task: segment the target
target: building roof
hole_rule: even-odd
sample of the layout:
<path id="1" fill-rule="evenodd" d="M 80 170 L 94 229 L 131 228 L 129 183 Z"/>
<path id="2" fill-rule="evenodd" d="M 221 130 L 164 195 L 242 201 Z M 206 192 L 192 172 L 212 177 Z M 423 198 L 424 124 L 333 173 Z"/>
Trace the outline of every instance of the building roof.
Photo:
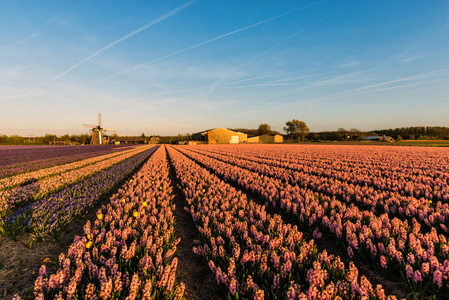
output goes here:
<path id="1" fill-rule="evenodd" d="M 368 136 L 364 137 L 364 139 L 369 140 L 384 139 L 388 139 L 392 137 L 389 136 Z"/>
<path id="2" fill-rule="evenodd" d="M 221 127 L 217 127 L 219 128 L 215 128 L 202 131 L 195 133 L 196 134 L 203 134 L 201 135 L 208 133 L 206 132 L 213 131 L 219 129 L 221 129 L 232 132 L 243 134 L 244 133 L 238 132 L 237 132 Z"/>
<path id="3" fill-rule="evenodd" d="M 264 134 L 262 135 L 249 136 L 248 138 L 251 138 L 263 136 L 283 136 L 279 134 Z"/>
<path id="4" fill-rule="evenodd" d="M 141 137 L 119 137 L 115 139 L 118 141 L 145 141 L 149 139 L 148 137 L 143 138 Z"/>

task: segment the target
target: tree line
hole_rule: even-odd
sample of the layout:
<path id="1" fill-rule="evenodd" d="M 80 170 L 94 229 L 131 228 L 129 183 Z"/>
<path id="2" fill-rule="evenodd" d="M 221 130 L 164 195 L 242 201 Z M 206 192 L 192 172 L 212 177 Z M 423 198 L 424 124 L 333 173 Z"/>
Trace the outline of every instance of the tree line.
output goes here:
<path id="1" fill-rule="evenodd" d="M 323 141 L 328 141 L 363 140 L 365 136 L 369 136 L 384 135 L 393 137 L 396 140 L 408 139 L 415 140 L 449 140 L 449 127 L 431 126 L 404 127 L 392 129 L 385 129 L 370 131 L 361 131 L 355 128 L 348 129 L 340 128 L 334 131 L 311 132 L 305 121 L 294 119 L 286 122 L 283 128 L 284 134 L 284 141 L 289 142 L 299 142 L 312 141 L 316 142 Z M 30 136 L 26 137 L 17 135 L 9 135 L 0 134 L 0 144 L 7 145 L 21 145 L 25 144 L 36 145 L 73 144 L 85 144 L 90 142 L 91 136 L 88 134 L 76 134 L 59 136 L 52 134 L 47 134 L 44 136 Z M 270 125 L 266 123 L 261 123 L 257 129 L 235 128 L 227 128 L 230 130 L 244 133 L 250 136 L 282 134 L 277 131 L 272 130 Z M 179 141 L 187 141 L 191 140 L 191 134 L 179 134 L 175 136 L 160 136 L 160 143 L 173 143 Z M 110 139 L 119 138 L 117 134 L 111 134 Z M 142 132 L 141 137 L 146 137 Z"/>
<path id="2" fill-rule="evenodd" d="M 8 136 L 0 133 L 0 144 L 15 145 L 22 145 L 26 144 L 35 145 L 52 145 L 60 143 L 69 144 L 84 144 L 90 142 L 91 136 L 88 134 L 74 134 L 70 135 L 66 134 L 61 136 L 59 136 L 52 134 L 47 134 L 44 136 L 26 136 L 12 135 Z"/>
<path id="3" fill-rule="evenodd" d="M 392 129 L 386 129 L 376 130 L 377 133 L 391 136 L 395 138 L 399 136 L 404 139 L 430 139 L 428 140 L 440 139 L 449 140 L 449 127 L 433 126 L 419 126 L 415 127 L 404 127 Z"/>

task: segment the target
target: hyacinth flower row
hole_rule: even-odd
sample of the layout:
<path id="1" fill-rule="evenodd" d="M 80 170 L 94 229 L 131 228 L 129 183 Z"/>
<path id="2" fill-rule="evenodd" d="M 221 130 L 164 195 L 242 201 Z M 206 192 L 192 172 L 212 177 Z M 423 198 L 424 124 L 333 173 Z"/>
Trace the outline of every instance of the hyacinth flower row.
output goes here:
<path id="1" fill-rule="evenodd" d="M 443 148 L 433 149 L 418 147 L 409 147 L 405 148 L 393 147 L 354 146 L 348 147 L 344 146 L 326 147 L 314 145 L 297 148 L 264 145 L 262 150 L 260 146 L 248 146 L 238 149 L 232 149 L 221 146 L 206 149 L 219 154 L 247 159 L 266 165 L 275 166 L 309 174 L 326 177 L 331 179 L 374 188 L 378 190 L 396 192 L 403 196 L 423 197 L 436 201 L 449 199 L 449 193 L 447 181 L 449 180 L 449 151 Z M 348 156 L 348 151 L 351 155 L 350 158 L 343 158 Z"/>
<path id="2" fill-rule="evenodd" d="M 116 151 L 111 153 L 108 151 L 109 153 L 103 155 L 99 155 L 95 152 L 96 156 L 78 160 L 78 161 L 52 167 L 39 169 L 39 170 L 3 178 L 0 179 L 0 190 L 10 189 L 10 188 L 22 185 L 28 181 L 35 179 L 39 180 L 40 179 L 83 167 L 87 165 L 91 164 L 107 159 L 132 151 L 133 150 L 128 148 L 121 151 Z"/>
<path id="3" fill-rule="evenodd" d="M 394 217 L 412 222 L 414 217 L 426 225 L 424 229 L 428 231 L 435 227 L 438 233 L 444 234 L 449 232 L 449 203 L 442 203 L 441 200 L 435 203 L 426 198 L 418 199 L 412 196 L 406 197 L 397 192 L 377 190 L 372 187 L 356 185 L 326 176 L 318 176 L 311 172 L 310 173 L 304 172 L 294 171 L 290 168 L 274 166 L 263 162 L 263 160 L 258 161 L 249 156 L 238 156 L 232 153 L 220 154 L 208 151 L 194 149 L 193 151 L 254 172 L 280 179 L 293 185 L 297 185 L 330 196 L 334 196 L 338 199 L 361 206 L 365 210 L 370 210 L 377 215 L 387 213 L 391 218 Z M 449 188 L 448 191 L 443 192 L 449 196 Z"/>
<path id="4" fill-rule="evenodd" d="M 54 159 L 59 157 L 63 157 L 94 152 L 100 152 L 109 149 L 114 149 L 118 147 L 114 146 L 97 146 L 87 147 L 83 146 L 6 146 L 0 148 L 0 166 L 6 166 L 24 162 L 38 161 L 44 159 Z"/>
<path id="5" fill-rule="evenodd" d="M 144 147 L 126 151 L 88 159 L 78 162 L 42 170 L 42 172 L 39 171 L 16 176 L 14 177 L 14 181 L 21 181 L 23 185 L 17 188 L 0 191 L 0 218 L 11 210 L 55 192 L 71 184 L 81 181 L 81 180 L 105 169 L 145 150 Z M 36 177 L 41 175 L 43 178 Z"/>
<path id="6" fill-rule="evenodd" d="M 344 202 L 351 203 L 358 206 L 362 210 L 368 210 L 379 216 L 386 212 L 391 219 L 396 217 L 401 220 L 407 220 L 410 224 L 417 220 L 424 223 L 423 232 L 428 232 L 435 230 L 440 234 L 445 234 L 449 231 L 446 225 L 449 225 L 449 204 L 438 202 L 431 208 L 432 201 L 423 198 L 419 199 L 412 197 L 405 197 L 398 195 L 392 195 L 388 192 L 383 195 L 374 190 L 365 189 L 359 186 L 348 185 L 347 183 L 336 180 L 335 181 L 304 173 L 292 172 L 288 169 L 265 165 L 261 163 L 256 163 L 249 161 L 247 157 L 239 158 L 235 158 L 228 155 L 212 154 L 207 151 L 199 151 L 195 150 L 194 152 L 222 161 L 228 164 L 252 171 L 278 179 L 293 185 L 297 185 L 301 187 L 327 196 L 334 197 Z"/>
<path id="7" fill-rule="evenodd" d="M 279 215 L 272 216 L 266 212 L 264 207 L 248 200 L 245 195 L 230 186 L 170 146 L 169 154 L 189 206 L 188 209 L 201 235 L 201 240 L 196 241 L 195 253 L 204 257 L 215 276 L 216 282 L 226 289 L 229 297 L 233 299 L 301 299 L 305 297 L 312 299 L 335 299 L 336 297 L 349 298 L 386 299 L 384 292 L 380 285 L 375 288 L 364 276 L 359 277 L 357 268 L 351 263 L 347 269 L 339 257 L 318 251 L 313 241 L 306 242 L 301 232 L 296 227 L 284 223 Z"/>
<path id="8" fill-rule="evenodd" d="M 19 147 L 11 146 L 5 146 L 0 149 L 0 153 L 2 153 L 2 157 L 0 160 L 0 165 L 8 167 L 17 164 L 30 162 L 39 164 L 41 161 L 54 159 L 55 161 L 66 158 L 75 159 L 78 157 L 82 157 L 89 154 L 98 155 L 109 153 L 116 151 L 121 151 L 125 149 L 135 147 L 135 145 L 118 146 L 114 145 L 92 145 L 87 147 L 83 145 L 79 146 L 17 146 Z"/>
<path id="9" fill-rule="evenodd" d="M 384 201 L 378 193 L 375 197 L 366 191 L 361 192 L 363 189 L 356 189 L 345 183 L 337 180 L 330 182 L 327 178 L 322 178 L 307 174 L 300 174 L 281 168 L 248 162 L 246 158 L 237 158 L 200 151 L 194 151 L 200 153 L 227 163 L 236 166 L 278 179 L 320 194 L 336 198 L 344 202 L 358 206 L 361 211 L 370 211 L 377 216 L 387 213 L 390 219 L 396 218 L 402 221 L 407 221 L 409 225 L 418 221 L 424 225 L 420 233 L 428 233 L 436 230 L 437 234 L 446 235 L 449 230 L 446 225 L 449 224 L 449 204 L 445 203 L 437 202 L 434 207 L 430 207 L 431 201 L 424 199 L 418 199 L 411 197 L 393 196 Z"/>
<path id="10" fill-rule="evenodd" d="M 428 233 L 422 234 L 421 225 L 416 220 L 410 224 L 397 218 L 390 219 L 387 214 L 376 216 L 371 211 L 363 210 L 352 204 L 347 204 L 336 199 L 312 191 L 287 184 L 281 181 L 240 168 L 188 151 L 183 147 L 177 149 L 222 177 L 226 181 L 233 182 L 244 190 L 254 194 L 280 212 L 296 219 L 303 227 L 313 231 L 314 237 L 320 237 L 324 233 L 333 235 L 338 242 L 348 251 L 349 257 L 357 254 L 370 261 L 386 273 L 399 273 L 403 275 L 404 282 L 410 290 L 421 294 L 442 295 L 448 290 L 449 268 L 448 254 L 449 248 L 447 239 L 444 234 L 437 234 L 435 227 Z"/>
<path id="11" fill-rule="evenodd" d="M 67 224 L 80 217 L 96 204 L 103 196 L 107 194 L 146 160 L 158 147 L 145 147 L 143 151 L 111 167 L 81 181 L 45 198 L 21 208 L 16 212 L 8 216 L 2 223 L 0 227 L 5 235 L 13 236 L 23 232 L 30 232 L 33 236 L 33 242 L 41 240 L 50 235 L 57 237 L 59 233 Z"/>
<path id="12" fill-rule="evenodd" d="M 343 181 L 357 185 L 372 187 L 378 190 L 396 192 L 403 196 L 425 197 L 430 200 L 446 202 L 449 198 L 448 188 L 449 170 L 449 151 L 443 148 L 437 149 L 414 147 L 401 148 L 393 147 L 386 151 L 384 147 L 353 147 L 356 149 L 345 147 L 330 147 L 314 146 L 319 148 L 306 148 L 307 153 L 313 151 L 314 158 L 307 156 L 306 158 L 300 157 L 306 151 L 301 148 L 290 148 L 290 154 L 286 157 L 286 150 L 278 146 L 270 146 L 271 155 L 260 155 L 261 149 L 249 152 L 242 152 L 240 148 L 237 156 L 270 165 L 287 168 L 292 170 L 325 177 L 335 180 Z M 341 159 L 348 150 L 352 154 L 351 159 Z M 233 151 L 219 151 L 220 153 L 233 156 Z M 388 161 L 384 154 L 395 157 L 395 161 Z M 366 153 L 369 149 L 370 160 L 367 160 Z M 252 148 L 244 148 L 248 151 Z M 224 148 L 217 149 L 230 150 Z"/>
<path id="13" fill-rule="evenodd" d="M 11 147 L 7 146 L 0 149 L 0 178 L 6 177 L 22 173 L 29 172 L 41 169 L 68 163 L 96 156 L 125 150 L 130 147 L 102 146 L 47 146 L 25 147 Z"/>
<path id="14" fill-rule="evenodd" d="M 36 181 L 32 181 L 14 190 L 10 190 L 0 191 L 0 217 L 4 218 L 4 217 L 12 212 L 16 209 L 22 207 L 28 203 L 33 202 L 50 194 L 50 193 L 54 193 L 70 185 L 81 181 L 86 178 L 104 170 L 139 153 L 145 151 L 146 147 L 142 147 L 119 154 L 114 154 L 110 157 L 84 166 L 77 169 L 75 169 Z"/>
<path id="15" fill-rule="evenodd" d="M 179 241 L 175 236 L 173 211 L 175 207 L 172 201 L 172 189 L 168 177 L 169 169 L 164 148 L 160 147 L 135 175 L 115 194 L 110 199 L 110 203 L 98 210 L 97 217 L 93 225 L 88 221 L 84 227 L 85 236 L 76 236 L 66 255 L 61 254 L 59 258 L 59 267 L 54 274 L 48 275 L 44 264 L 41 268 L 34 287 L 34 296 L 38 299 L 160 299 L 181 299 L 185 288 L 183 284 L 178 282 L 176 276 L 177 265 L 176 246 Z"/>

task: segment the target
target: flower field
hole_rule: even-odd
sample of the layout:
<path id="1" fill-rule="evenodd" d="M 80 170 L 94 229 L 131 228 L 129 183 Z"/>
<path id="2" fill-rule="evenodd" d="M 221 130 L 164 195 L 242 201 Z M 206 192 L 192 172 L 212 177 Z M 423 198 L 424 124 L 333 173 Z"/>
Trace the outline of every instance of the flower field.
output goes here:
<path id="1" fill-rule="evenodd" d="M 122 151 L 125 149 L 131 147 L 105 146 L 100 146 L 41 146 L 37 147 L 33 146 L 14 146 L 0 147 L 0 178 L 31 171 L 67 163 L 108 153 Z"/>
<path id="2" fill-rule="evenodd" d="M 118 155 L 110 155 L 102 156 L 100 161 L 93 163 L 85 163 L 80 168 L 72 170 L 64 166 L 60 167 L 68 172 L 56 173 L 49 177 L 25 185 L 18 195 L 5 190 L 0 199 L 2 204 L 0 214 L 3 218 L 0 222 L 0 232 L 5 235 L 14 237 L 18 234 L 27 231 L 32 233 L 36 241 L 48 235 L 55 235 L 69 223 L 92 207 L 101 197 L 109 192 L 122 180 L 139 166 L 154 150 L 147 147 L 142 147 L 122 152 Z M 41 199 L 42 196 L 60 190 Z M 29 205 L 23 206 L 31 201 Z M 37 184 L 38 188 L 34 189 Z"/>
<path id="3" fill-rule="evenodd" d="M 416 295 L 429 295 L 440 297 L 448 293 L 449 275 L 449 246 L 447 240 L 447 231 L 449 212 L 447 179 L 448 173 L 449 151 L 444 149 L 350 146 L 325 147 L 321 146 L 248 146 L 237 148 L 222 146 L 207 147 L 201 146 L 193 148 L 176 148 L 183 154 L 226 181 L 253 195 L 262 203 L 273 208 L 304 230 L 308 231 L 317 239 L 323 235 L 332 236 L 336 243 L 346 250 L 350 257 L 359 256 L 385 275 L 399 277 L 410 292 Z"/>
<path id="4" fill-rule="evenodd" d="M 441 148 L 378 146 L 311 145 L 200 145 L 126 148 L 119 152 L 100 150 L 94 155 L 59 165 L 6 176 L 1 179 L 0 194 L 4 195 L 0 213 L 2 238 L 19 238 L 24 234 L 32 235 L 32 247 L 39 247 L 39 242 L 54 238 L 56 242 L 60 234 L 92 210 L 93 216 L 82 223 L 83 233 L 74 236 L 73 240 L 55 260 L 54 266 L 43 265 L 36 273 L 32 290 L 21 298 L 55 299 L 197 299 L 189 287 L 189 280 L 178 264 L 185 258 L 176 254 L 181 238 L 174 212 L 183 209 L 197 237 L 187 243 L 215 283 L 214 289 L 218 299 L 394 299 L 398 297 L 443 299 L 449 294 L 449 247 L 448 243 L 449 211 L 449 150 Z M 401 287 L 400 293 L 385 288 L 382 283 L 397 282 Z M 183 205 L 174 204 L 174 187 L 179 188 L 178 201 Z M 323 239 L 333 244 L 328 249 L 318 246 Z M 369 274 L 360 271 L 360 267 L 373 271 Z M 20 161 L 11 156 L 6 161 Z"/>

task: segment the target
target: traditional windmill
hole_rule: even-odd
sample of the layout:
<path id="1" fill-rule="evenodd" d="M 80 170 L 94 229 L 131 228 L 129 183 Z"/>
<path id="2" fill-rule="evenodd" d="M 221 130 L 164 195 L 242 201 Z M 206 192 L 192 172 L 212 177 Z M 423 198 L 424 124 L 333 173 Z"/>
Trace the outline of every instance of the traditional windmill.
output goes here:
<path id="1" fill-rule="evenodd" d="M 104 144 L 104 138 L 103 136 L 106 131 L 115 131 L 115 129 L 109 128 L 104 128 L 100 126 L 102 126 L 102 122 L 101 113 L 98 113 L 98 120 L 99 126 L 87 124 L 83 124 L 83 128 L 90 128 L 90 132 L 92 133 L 91 143 L 90 144 L 96 145 L 100 145 Z"/>

